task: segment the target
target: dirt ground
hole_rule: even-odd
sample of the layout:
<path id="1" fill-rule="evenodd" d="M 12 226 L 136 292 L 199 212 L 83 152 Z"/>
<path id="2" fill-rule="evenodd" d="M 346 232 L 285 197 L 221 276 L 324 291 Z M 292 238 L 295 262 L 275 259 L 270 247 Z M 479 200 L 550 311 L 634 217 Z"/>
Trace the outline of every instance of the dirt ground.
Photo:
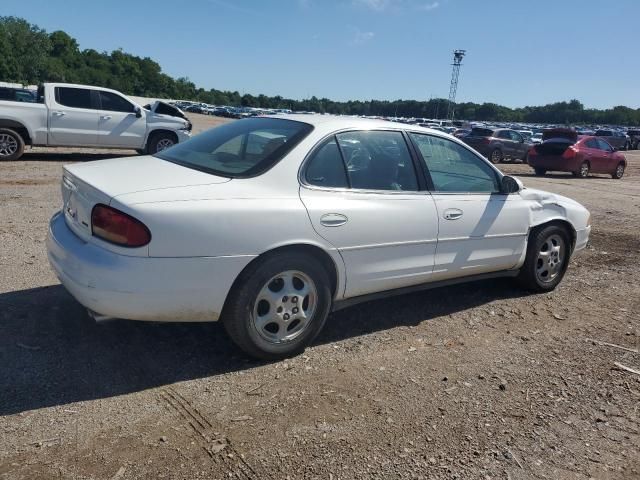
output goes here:
<path id="1" fill-rule="evenodd" d="M 591 209 L 594 227 L 590 246 L 574 258 L 562 285 L 551 294 L 529 295 L 507 280 L 479 282 L 363 304 L 332 315 L 319 339 L 302 356 L 272 364 L 248 360 L 233 347 L 219 324 L 158 324 L 118 321 L 96 324 L 62 287 L 48 267 L 44 243 L 48 219 L 61 205 L 59 184 L 62 164 L 132 153 L 36 149 L 19 161 L 0 165 L 0 478 L 15 479 L 224 479 L 490 479 L 640 479 L 640 376 L 617 367 L 615 362 L 640 370 L 640 152 L 628 152 L 629 170 L 620 182 L 601 175 L 583 180 L 560 174 L 537 178 L 526 165 L 502 165 L 503 170 L 520 177 L 526 185 L 570 196 Z M 209 127 L 219 119 L 193 115 L 197 131 Z"/>

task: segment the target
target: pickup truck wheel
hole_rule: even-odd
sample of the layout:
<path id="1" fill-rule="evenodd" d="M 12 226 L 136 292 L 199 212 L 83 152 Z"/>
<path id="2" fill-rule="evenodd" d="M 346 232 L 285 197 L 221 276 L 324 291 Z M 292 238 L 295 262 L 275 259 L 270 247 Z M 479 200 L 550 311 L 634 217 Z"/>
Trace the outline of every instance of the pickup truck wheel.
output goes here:
<path id="1" fill-rule="evenodd" d="M 166 149 L 172 146 L 177 143 L 175 136 L 176 135 L 166 132 L 153 133 L 148 141 L 147 150 L 149 154 L 154 154 L 158 152 Z"/>
<path id="2" fill-rule="evenodd" d="M 569 235 L 565 229 L 557 225 L 548 225 L 534 229 L 530 235 L 525 261 L 517 278 L 520 284 L 525 288 L 533 292 L 547 292 L 555 289 L 562 279 L 569 263 L 570 253 Z"/>
<path id="3" fill-rule="evenodd" d="M 496 148 L 491 153 L 489 157 L 489 160 L 494 164 L 499 164 L 503 159 L 504 158 L 502 153 L 500 149 Z"/>
<path id="4" fill-rule="evenodd" d="M 322 328 L 330 311 L 331 301 L 330 279 L 322 264 L 314 258 L 296 251 L 268 256 L 251 266 L 238 277 L 226 303 L 222 316 L 222 321 L 228 334 L 237 346 L 250 356 L 265 360 L 273 360 L 287 357 L 300 353 L 316 336 Z"/>
<path id="5" fill-rule="evenodd" d="M 0 128 L 0 161 L 11 161 L 19 159 L 23 155 L 25 144 L 21 136 L 13 130 L 4 128 Z"/>

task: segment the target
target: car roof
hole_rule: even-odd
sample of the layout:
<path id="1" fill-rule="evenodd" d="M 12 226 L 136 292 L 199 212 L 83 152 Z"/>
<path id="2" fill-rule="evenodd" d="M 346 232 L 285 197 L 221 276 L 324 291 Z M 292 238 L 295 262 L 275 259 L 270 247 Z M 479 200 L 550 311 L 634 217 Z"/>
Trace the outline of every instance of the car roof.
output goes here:
<path id="1" fill-rule="evenodd" d="M 336 130 L 355 128 L 356 129 L 382 129 L 386 128 L 391 129 L 414 131 L 419 131 L 427 133 L 443 135 L 445 132 L 413 124 L 408 124 L 384 120 L 358 117 L 315 114 L 294 114 L 267 115 L 261 118 L 284 119 L 306 123 L 315 127 L 321 127 Z"/>

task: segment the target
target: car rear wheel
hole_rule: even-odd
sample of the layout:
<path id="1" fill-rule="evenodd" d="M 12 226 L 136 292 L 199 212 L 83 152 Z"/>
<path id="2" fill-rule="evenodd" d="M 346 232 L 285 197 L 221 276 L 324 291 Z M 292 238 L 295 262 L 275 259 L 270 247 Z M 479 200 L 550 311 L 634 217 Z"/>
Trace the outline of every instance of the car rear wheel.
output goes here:
<path id="1" fill-rule="evenodd" d="M 555 289 L 562 279 L 569 263 L 570 253 L 569 235 L 565 229 L 557 225 L 548 225 L 533 230 L 530 236 L 526 258 L 518 277 L 520 284 L 525 288 L 534 292 L 546 292 Z"/>
<path id="2" fill-rule="evenodd" d="M 489 157 L 489 160 L 494 164 L 499 164 L 503 159 L 504 158 L 502 153 L 500 149 L 494 149 L 491 153 Z"/>
<path id="3" fill-rule="evenodd" d="M 151 135 L 148 142 L 147 148 L 148 154 L 154 154 L 160 151 L 162 151 L 172 146 L 177 143 L 175 135 L 171 133 L 167 132 L 159 132 Z"/>
<path id="4" fill-rule="evenodd" d="M 538 176 L 543 176 L 546 174 L 547 170 L 542 168 L 534 168 L 535 175 Z"/>
<path id="5" fill-rule="evenodd" d="M 624 176 L 625 166 L 622 162 L 617 165 L 616 169 L 612 175 L 613 179 L 620 179 Z"/>
<path id="6" fill-rule="evenodd" d="M 284 358 L 300 353 L 313 340 L 323 327 L 331 307 L 331 292 L 329 276 L 320 262 L 314 258 L 297 252 L 292 252 L 265 257 L 242 273 L 236 282 L 225 307 L 222 318 L 226 331 L 237 346 L 250 356 L 260 359 L 269 360 Z"/>
<path id="7" fill-rule="evenodd" d="M 587 178 L 589 175 L 590 170 L 590 166 L 588 162 L 584 162 L 583 161 L 578 170 L 579 171 L 574 172 L 574 176 L 581 178 Z"/>
<path id="8" fill-rule="evenodd" d="M 21 136 L 15 131 L 10 129 L 0 128 L 0 161 L 11 161 L 19 159 L 23 154 L 25 145 Z"/>

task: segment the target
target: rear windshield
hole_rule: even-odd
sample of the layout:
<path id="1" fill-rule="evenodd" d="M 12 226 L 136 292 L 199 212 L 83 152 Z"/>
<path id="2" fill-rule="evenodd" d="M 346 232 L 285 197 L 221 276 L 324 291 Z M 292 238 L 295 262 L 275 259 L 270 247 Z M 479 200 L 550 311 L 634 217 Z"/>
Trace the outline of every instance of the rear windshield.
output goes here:
<path id="1" fill-rule="evenodd" d="M 228 123 L 203 133 L 184 143 L 178 144 L 155 155 L 156 157 L 194 169 L 229 178 L 239 178 L 256 176 L 266 171 L 280 160 L 311 132 L 312 126 L 301 122 L 271 118 L 251 118 Z"/>
<path id="2" fill-rule="evenodd" d="M 480 128 L 472 128 L 470 135 L 471 136 L 485 137 L 489 137 L 493 135 L 494 131 L 492 129 Z"/>

